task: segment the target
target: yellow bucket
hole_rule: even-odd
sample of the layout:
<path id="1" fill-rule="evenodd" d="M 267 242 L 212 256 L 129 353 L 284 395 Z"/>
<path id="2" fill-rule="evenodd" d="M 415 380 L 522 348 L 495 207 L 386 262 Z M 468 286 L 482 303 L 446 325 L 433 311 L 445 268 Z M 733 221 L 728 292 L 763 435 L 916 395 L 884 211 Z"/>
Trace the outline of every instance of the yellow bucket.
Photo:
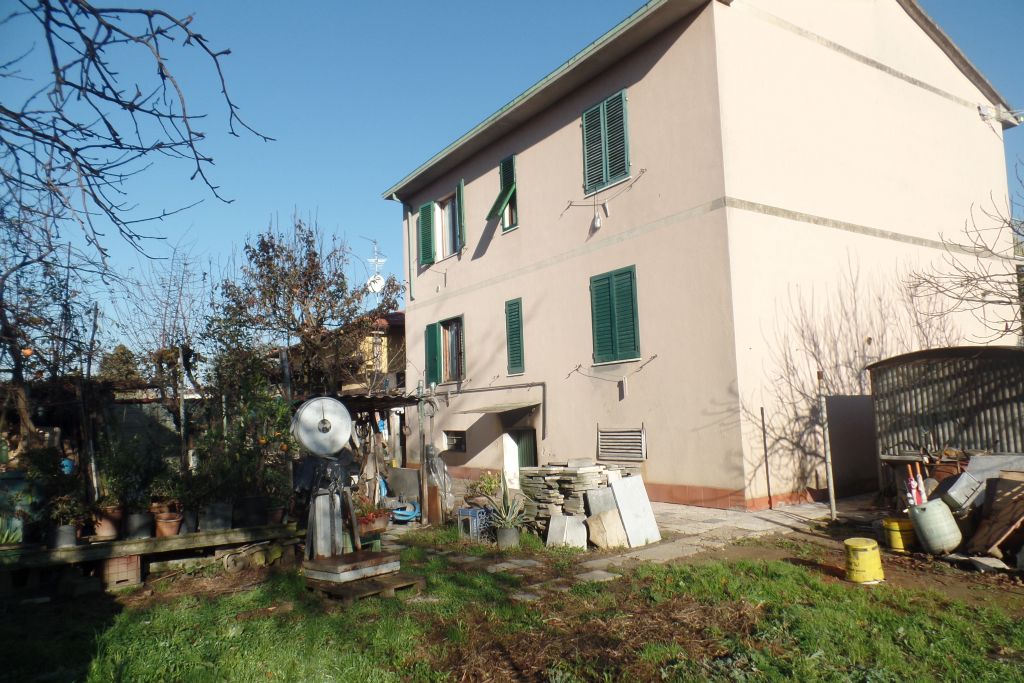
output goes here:
<path id="1" fill-rule="evenodd" d="M 884 580 L 884 576 L 877 542 L 867 538 L 850 538 L 845 541 L 847 580 L 857 583 L 872 583 Z"/>
<path id="2" fill-rule="evenodd" d="M 917 545 L 916 535 L 912 520 L 905 518 L 887 518 L 883 520 L 883 528 L 886 545 L 894 552 L 901 553 L 905 553 Z"/>

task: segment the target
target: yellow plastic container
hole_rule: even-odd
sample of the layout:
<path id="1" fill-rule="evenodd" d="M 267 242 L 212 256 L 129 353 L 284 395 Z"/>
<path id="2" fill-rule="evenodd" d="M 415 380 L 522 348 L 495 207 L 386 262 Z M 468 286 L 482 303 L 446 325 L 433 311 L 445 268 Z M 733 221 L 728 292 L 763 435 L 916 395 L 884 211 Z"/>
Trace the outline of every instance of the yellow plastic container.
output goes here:
<path id="1" fill-rule="evenodd" d="M 906 553 L 917 545 L 917 539 L 912 520 L 905 518 L 887 518 L 883 520 L 883 528 L 886 544 L 893 552 L 900 553 Z"/>
<path id="2" fill-rule="evenodd" d="M 877 542 L 867 538 L 850 538 L 845 541 L 847 580 L 856 583 L 874 583 L 884 580 L 884 576 Z"/>

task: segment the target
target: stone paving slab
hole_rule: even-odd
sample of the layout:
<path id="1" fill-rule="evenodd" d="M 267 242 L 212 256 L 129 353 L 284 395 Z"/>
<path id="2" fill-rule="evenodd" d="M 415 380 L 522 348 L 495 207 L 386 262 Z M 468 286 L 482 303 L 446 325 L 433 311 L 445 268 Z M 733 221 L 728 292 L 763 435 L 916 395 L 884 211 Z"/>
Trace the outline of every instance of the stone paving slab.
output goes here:
<path id="1" fill-rule="evenodd" d="M 510 595 L 511 599 L 518 602 L 534 602 L 540 600 L 541 596 L 535 593 L 529 592 L 515 592 Z"/>
<path id="2" fill-rule="evenodd" d="M 539 561 L 531 559 L 522 559 L 511 559 L 507 562 L 521 568 L 536 567 L 542 565 Z"/>
<path id="3" fill-rule="evenodd" d="M 706 549 L 707 545 L 694 545 L 688 542 L 673 541 L 652 546 L 628 553 L 623 557 L 634 560 L 664 563 L 676 559 L 696 554 Z"/>
<path id="4" fill-rule="evenodd" d="M 457 556 L 450 558 L 450 561 L 457 564 L 467 564 L 481 561 L 482 558 L 477 556 Z"/>
<path id="5" fill-rule="evenodd" d="M 532 585 L 526 587 L 526 591 L 537 592 L 568 592 L 571 588 L 571 584 L 564 579 L 554 579 L 548 581 Z"/>
<path id="6" fill-rule="evenodd" d="M 597 569 L 576 575 L 575 580 L 578 582 L 605 582 L 621 578 L 620 574 L 615 574 L 610 572 L 598 569 Z"/>

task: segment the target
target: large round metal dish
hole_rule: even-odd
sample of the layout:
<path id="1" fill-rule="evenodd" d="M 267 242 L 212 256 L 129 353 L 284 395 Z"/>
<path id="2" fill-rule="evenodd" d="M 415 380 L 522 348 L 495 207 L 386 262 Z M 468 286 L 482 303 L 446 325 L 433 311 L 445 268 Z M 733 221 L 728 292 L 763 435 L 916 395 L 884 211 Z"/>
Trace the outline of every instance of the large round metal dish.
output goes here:
<path id="1" fill-rule="evenodd" d="M 300 406 L 292 420 L 291 431 L 302 447 L 311 453 L 323 457 L 334 456 L 346 446 L 352 434 L 352 419 L 344 405 L 337 400 L 329 397 L 317 397 L 307 401 Z"/>

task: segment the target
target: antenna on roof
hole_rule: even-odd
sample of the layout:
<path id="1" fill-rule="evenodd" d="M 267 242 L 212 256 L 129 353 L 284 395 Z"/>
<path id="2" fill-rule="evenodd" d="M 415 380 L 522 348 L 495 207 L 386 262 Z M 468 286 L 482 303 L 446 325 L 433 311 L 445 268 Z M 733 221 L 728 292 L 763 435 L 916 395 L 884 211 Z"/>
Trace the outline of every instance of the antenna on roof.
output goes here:
<path id="1" fill-rule="evenodd" d="M 379 295 L 383 288 L 385 283 L 385 279 L 380 272 L 382 266 L 387 262 L 387 258 L 380 252 L 379 248 L 378 241 L 361 235 L 360 237 L 372 243 L 373 247 L 373 257 L 366 260 L 373 268 L 374 273 L 366 283 L 366 287 L 372 292 Z"/>

